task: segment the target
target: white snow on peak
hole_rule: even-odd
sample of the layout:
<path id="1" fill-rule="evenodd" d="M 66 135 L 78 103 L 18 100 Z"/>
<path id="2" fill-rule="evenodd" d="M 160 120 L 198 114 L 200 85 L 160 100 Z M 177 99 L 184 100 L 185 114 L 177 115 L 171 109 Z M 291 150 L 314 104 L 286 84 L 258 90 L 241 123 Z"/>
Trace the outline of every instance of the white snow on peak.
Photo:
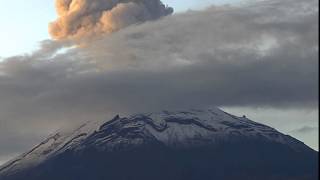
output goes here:
<path id="1" fill-rule="evenodd" d="M 168 145 L 183 144 L 193 143 L 197 140 L 204 142 L 203 140 L 210 141 L 219 141 L 233 135 L 236 135 L 246 137 L 253 137 L 262 136 L 267 139 L 281 143 L 286 143 L 282 135 L 274 129 L 254 122 L 244 117 L 237 117 L 224 112 L 218 109 L 210 109 L 208 110 L 197 110 L 183 111 L 171 112 L 165 111 L 158 113 L 150 114 L 150 118 L 155 122 L 168 127 L 163 131 L 158 131 L 150 125 L 147 125 L 147 130 L 160 141 Z"/>

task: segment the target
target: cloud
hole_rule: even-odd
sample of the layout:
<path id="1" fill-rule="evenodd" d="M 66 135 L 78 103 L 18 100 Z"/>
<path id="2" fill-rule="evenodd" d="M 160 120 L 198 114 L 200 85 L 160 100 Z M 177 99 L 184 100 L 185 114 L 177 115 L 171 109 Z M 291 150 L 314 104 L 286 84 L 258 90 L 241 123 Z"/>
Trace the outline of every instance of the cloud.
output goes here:
<path id="1" fill-rule="evenodd" d="M 292 131 L 291 130 L 292 133 L 305 134 L 313 132 L 316 132 L 320 129 L 317 127 L 313 127 L 305 126 L 300 128 L 299 128 Z"/>
<path id="2" fill-rule="evenodd" d="M 56 8 L 59 19 L 49 24 L 49 32 L 54 39 L 82 38 L 85 36 L 92 36 L 116 31 L 133 24 L 137 24 L 149 20 L 154 20 L 172 13 L 173 9 L 162 4 L 161 0 L 55 0 Z"/>
<path id="3" fill-rule="evenodd" d="M 215 6 L 203 11 L 191 11 L 162 18 L 156 21 L 149 21 L 142 24 L 130 26 L 114 33 L 108 34 L 95 30 L 97 24 L 89 24 L 88 29 L 83 26 L 87 16 L 74 15 L 77 19 L 66 20 L 68 29 L 61 29 L 62 35 L 56 35 L 59 41 L 43 40 L 41 49 L 29 55 L 12 57 L 0 62 L 0 137 L 14 138 L 16 132 L 21 132 L 21 136 L 40 137 L 52 129 L 82 121 L 106 119 L 116 113 L 125 113 L 180 108 L 199 108 L 211 106 L 238 106 L 288 108 L 307 108 L 316 109 L 318 105 L 318 36 L 318 2 L 314 0 L 287 0 L 279 1 L 269 0 L 256 2 L 238 7 L 227 6 L 221 7 Z M 99 32 L 91 43 L 66 50 L 64 48 L 72 46 L 72 37 L 85 36 Z M 89 13 L 101 1 L 92 1 L 92 5 L 84 3 Z M 101 5 L 100 15 L 108 9 Z M 60 13 L 70 12 L 68 8 L 62 9 Z M 8 143 L 0 139 L 0 144 Z M 82 35 L 83 29 L 89 30 Z M 72 1 L 62 1 L 67 4 Z M 163 9 L 167 13 L 171 11 Z M 116 3 L 113 8 L 120 4 Z"/>

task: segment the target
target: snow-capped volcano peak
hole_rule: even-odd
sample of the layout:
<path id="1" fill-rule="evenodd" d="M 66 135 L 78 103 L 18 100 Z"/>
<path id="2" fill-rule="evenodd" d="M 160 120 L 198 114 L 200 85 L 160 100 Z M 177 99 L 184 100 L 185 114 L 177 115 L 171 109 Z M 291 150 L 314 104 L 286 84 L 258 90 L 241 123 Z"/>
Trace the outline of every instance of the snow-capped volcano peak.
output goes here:
<path id="1" fill-rule="evenodd" d="M 89 148 L 93 148 L 98 150 L 111 152 L 123 148 L 132 147 L 150 143 L 159 143 L 165 146 L 173 148 L 184 148 L 207 145 L 216 145 L 222 142 L 231 142 L 240 141 L 243 139 L 249 139 L 284 144 L 296 151 L 306 148 L 304 144 L 267 126 L 252 121 L 244 117 L 237 117 L 229 114 L 218 109 L 209 109 L 207 110 L 169 111 L 164 111 L 157 113 L 136 114 L 126 117 L 115 116 L 112 120 L 96 122 L 91 121 L 84 124 L 70 132 L 59 132 L 52 135 L 30 151 L 7 163 L 0 168 L 0 173 L 13 173 L 27 167 L 40 165 L 43 161 L 56 157 L 67 151 L 80 152 Z"/>

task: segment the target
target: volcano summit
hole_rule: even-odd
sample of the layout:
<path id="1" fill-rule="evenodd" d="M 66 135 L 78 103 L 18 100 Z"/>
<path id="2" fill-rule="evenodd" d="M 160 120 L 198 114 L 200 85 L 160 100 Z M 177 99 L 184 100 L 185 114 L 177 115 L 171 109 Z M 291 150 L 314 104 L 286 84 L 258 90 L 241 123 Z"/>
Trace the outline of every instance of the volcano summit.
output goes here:
<path id="1" fill-rule="evenodd" d="M 107 180 L 207 180 L 218 179 L 229 180 L 233 179 L 250 180 L 282 180 L 286 179 L 295 180 L 314 180 L 318 179 L 318 153 L 301 142 L 270 127 L 250 120 L 245 117 L 237 117 L 217 109 L 166 112 L 137 114 L 126 117 L 115 116 L 112 120 L 97 122 L 88 122 L 71 132 L 59 132 L 54 134 L 30 151 L 7 163 L 0 168 L 0 180 L 7 180 Z"/>

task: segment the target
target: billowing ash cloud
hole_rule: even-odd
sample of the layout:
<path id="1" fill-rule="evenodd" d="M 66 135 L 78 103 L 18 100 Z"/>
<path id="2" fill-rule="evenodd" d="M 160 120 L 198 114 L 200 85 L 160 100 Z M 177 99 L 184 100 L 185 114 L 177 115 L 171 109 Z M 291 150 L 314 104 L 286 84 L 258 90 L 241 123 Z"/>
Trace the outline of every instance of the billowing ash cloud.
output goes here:
<path id="1" fill-rule="evenodd" d="M 75 38 L 99 34 L 110 33 L 118 30 L 133 24 L 137 24 L 149 20 L 154 20 L 167 15 L 172 14 L 173 10 L 171 7 L 167 7 L 159 0 L 56 0 L 56 8 L 59 18 L 49 25 L 49 32 L 54 39 L 60 39 Z"/>

